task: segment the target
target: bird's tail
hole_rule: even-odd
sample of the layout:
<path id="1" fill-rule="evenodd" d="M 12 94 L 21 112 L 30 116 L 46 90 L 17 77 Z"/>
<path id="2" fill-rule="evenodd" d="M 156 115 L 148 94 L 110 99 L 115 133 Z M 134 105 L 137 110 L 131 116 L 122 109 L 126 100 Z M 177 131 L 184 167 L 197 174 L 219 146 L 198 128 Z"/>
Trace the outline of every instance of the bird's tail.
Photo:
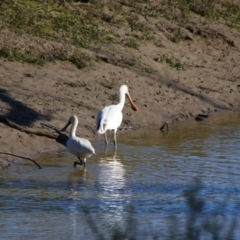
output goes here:
<path id="1" fill-rule="evenodd" d="M 99 134 L 101 134 L 105 133 L 106 129 L 105 131 L 105 124 L 102 122 L 104 122 L 103 119 L 102 120 L 98 122 L 97 126 L 97 130 Z"/>

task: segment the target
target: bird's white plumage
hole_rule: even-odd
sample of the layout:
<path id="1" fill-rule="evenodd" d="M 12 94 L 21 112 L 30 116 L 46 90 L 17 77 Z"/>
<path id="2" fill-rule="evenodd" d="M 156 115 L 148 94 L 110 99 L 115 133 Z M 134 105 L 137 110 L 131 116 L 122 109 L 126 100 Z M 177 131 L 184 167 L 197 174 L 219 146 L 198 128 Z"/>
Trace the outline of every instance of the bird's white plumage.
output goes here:
<path id="1" fill-rule="evenodd" d="M 114 130 L 118 128 L 121 124 L 123 116 L 122 113 L 122 109 L 117 105 L 112 105 L 106 107 L 100 111 L 97 117 L 97 122 L 99 125 L 98 132 L 101 134 L 105 133 L 108 130 Z"/>
<path id="2" fill-rule="evenodd" d="M 119 103 L 115 105 L 112 105 L 105 107 L 101 110 L 99 112 L 97 116 L 97 130 L 99 134 L 105 134 L 105 141 L 106 145 L 108 144 L 107 139 L 106 131 L 109 130 L 114 130 L 114 143 L 116 147 L 116 134 L 117 130 L 121 124 L 122 122 L 123 117 L 122 110 L 124 106 L 125 102 L 125 96 L 127 96 L 133 110 L 136 111 L 137 109 L 136 105 L 133 102 L 131 98 L 129 93 L 128 88 L 125 84 L 120 87 L 119 94 Z"/>
<path id="3" fill-rule="evenodd" d="M 91 155 L 95 153 L 94 149 L 89 141 L 85 139 L 74 136 L 74 137 L 69 138 L 66 145 L 69 152 L 77 156 L 77 157 L 84 158 L 90 157 Z"/>
<path id="4" fill-rule="evenodd" d="M 67 129 L 68 125 L 72 124 L 69 135 L 69 138 L 67 142 L 66 141 L 66 146 L 69 152 L 76 156 L 81 162 L 83 159 L 84 163 L 84 167 L 85 166 L 86 160 L 86 158 L 90 157 L 93 154 L 95 154 L 95 150 L 92 145 L 87 139 L 81 138 L 76 136 L 76 131 L 78 124 L 78 118 L 74 115 L 70 117 L 69 121 L 65 127 L 61 130 L 63 131 Z M 77 162 L 76 163 L 75 161 L 74 166 L 76 166 Z"/>

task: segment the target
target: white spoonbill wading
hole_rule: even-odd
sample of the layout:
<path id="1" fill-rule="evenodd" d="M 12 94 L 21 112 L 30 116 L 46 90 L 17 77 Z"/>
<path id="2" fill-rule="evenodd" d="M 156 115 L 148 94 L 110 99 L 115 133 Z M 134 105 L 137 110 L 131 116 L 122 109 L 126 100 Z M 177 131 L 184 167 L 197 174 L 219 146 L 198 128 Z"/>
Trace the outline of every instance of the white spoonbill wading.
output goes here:
<path id="1" fill-rule="evenodd" d="M 97 116 L 97 130 L 99 134 L 105 134 L 105 144 L 106 148 L 108 145 L 107 134 L 107 130 L 114 130 L 114 142 L 115 148 L 117 147 L 116 136 L 117 130 L 118 128 L 121 124 L 123 116 L 122 111 L 123 108 L 125 103 L 125 97 L 126 95 L 130 103 L 131 107 L 134 111 L 138 111 L 136 106 L 133 102 L 131 98 L 129 93 L 128 88 L 125 84 L 120 87 L 119 94 L 119 103 L 115 105 L 112 105 L 105 107 L 101 110 L 99 112 Z"/>
<path id="2" fill-rule="evenodd" d="M 69 152 L 76 156 L 79 160 L 81 162 L 74 162 L 74 167 L 78 166 L 77 165 L 77 164 L 82 165 L 85 167 L 86 163 L 86 158 L 90 157 L 93 154 L 95 154 L 95 150 L 91 144 L 87 139 L 77 137 L 76 135 L 76 131 L 78 124 L 78 118 L 74 115 L 72 115 L 66 125 L 61 131 L 65 131 L 70 124 L 72 123 L 71 130 L 70 128 L 69 138 L 66 143 L 66 146 Z"/>

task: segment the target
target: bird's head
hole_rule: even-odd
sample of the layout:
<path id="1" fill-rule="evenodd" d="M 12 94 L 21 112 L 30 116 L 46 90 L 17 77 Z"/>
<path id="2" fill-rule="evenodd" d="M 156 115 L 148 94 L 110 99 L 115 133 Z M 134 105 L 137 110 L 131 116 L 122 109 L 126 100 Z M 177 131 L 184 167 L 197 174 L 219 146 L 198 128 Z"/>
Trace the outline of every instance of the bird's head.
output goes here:
<path id="1" fill-rule="evenodd" d="M 69 119 L 69 120 L 65 126 L 61 131 L 66 131 L 69 125 L 79 120 L 77 118 L 75 115 L 72 115 Z"/>
<path id="2" fill-rule="evenodd" d="M 133 102 L 129 93 L 128 86 L 124 85 L 123 84 L 120 88 L 120 93 L 123 92 L 125 94 L 129 101 L 131 106 L 132 110 L 137 111 L 137 107 L 134 102 Z"/>

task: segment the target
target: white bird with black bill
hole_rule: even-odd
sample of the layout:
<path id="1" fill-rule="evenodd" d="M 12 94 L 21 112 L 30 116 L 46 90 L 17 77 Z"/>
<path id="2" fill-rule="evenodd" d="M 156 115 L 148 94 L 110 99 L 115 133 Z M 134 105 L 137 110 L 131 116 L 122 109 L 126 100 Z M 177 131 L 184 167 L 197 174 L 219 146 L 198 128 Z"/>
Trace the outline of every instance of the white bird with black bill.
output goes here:
<path id="1" fill-rule="evenodd" d="M 86 163 L 86 159 L 92 155 L 93 154 L 95 154 L 95 150 L 92 145 L 87 139 L 81 138 L 76 136 L 76 131 L 78 124 L 78 120 L 77 116 L 73 115 L 72 115 L 66 125 L 61 131 L 66 131 L 66 130 L 70 124 L 72 124 L 69 135 L 69 138 L 66 143 L 66 146 L 69 152 L 76 156 L 79 160 L 79 162 L 74 162 L 74 167 L 76 167 L 79 163 L 79 165 L 83 165 L 85 168 Z"/>

